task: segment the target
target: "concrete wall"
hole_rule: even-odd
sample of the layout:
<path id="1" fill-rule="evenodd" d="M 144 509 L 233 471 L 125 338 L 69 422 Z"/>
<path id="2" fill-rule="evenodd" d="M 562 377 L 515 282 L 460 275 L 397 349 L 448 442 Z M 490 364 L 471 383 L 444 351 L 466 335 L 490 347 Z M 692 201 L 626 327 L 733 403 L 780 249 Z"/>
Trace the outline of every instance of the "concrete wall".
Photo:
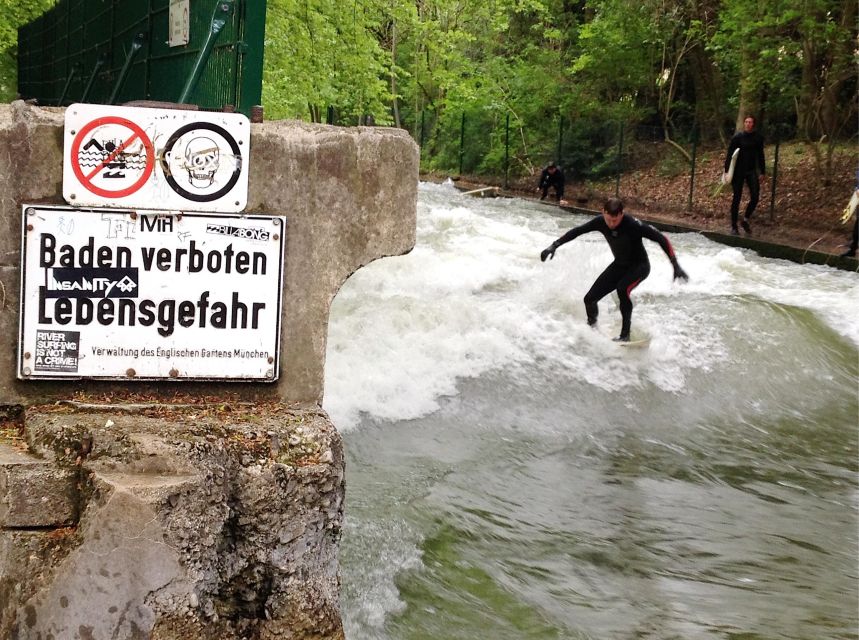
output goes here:
<path id="1" fill-rule="evenodd" d="M 281 370 L 277 383 L 198 387 L 197 391 L 227 390 L 250 397 L 311 405 L 320 404 L 323 396 L 324 364 L 329 306 L 341 285 L 355 270 L 377 258 L 407 253 L 414 246 L 419 150 L 405 131 L 385 128 L 343 128 L 282 121 L 252 125 L 247 213 L 287 215 Z M 62 204 L 63 109 L 37 109 L 20 102 L 0 106 L 0 279 L 0 404 L 26 403 L 66 397 L 84 386 L 78 383 L 18 382 L 15 377 L 17 350 L 21 203 L 38 202 Z M 108 393 L 127 387 L 90 381 L 85 387 Z M 159 387 L 139 384 L 134 389 L 159 391 Z M 195 390 L 194 383 L 182 383 L 184 389 Z"/>
<path id="2" fill-rule="evenodd" d="M 347 129 L 290 122 L 252 125 L 247 213 L 287 216 L 279 381 L 271 383 L 20 381 L 15 378 L 19 314 L 21 210 L 22 203 L 62 204 L 63 109 L 36 109 L 21 102 L 0 106 L 0 637 L 16 640 L 104 639 L 195 640 L 217 638 L 338 640 L 344 636 L 340 618 L 338 550 L 345 492 L 344 458 L 339 434 L 321 409 L 329 304 L 350 274 L 376 258 L 407 253 L 415 243 L 418 149 L 404 131 L 370 128 Z"/>

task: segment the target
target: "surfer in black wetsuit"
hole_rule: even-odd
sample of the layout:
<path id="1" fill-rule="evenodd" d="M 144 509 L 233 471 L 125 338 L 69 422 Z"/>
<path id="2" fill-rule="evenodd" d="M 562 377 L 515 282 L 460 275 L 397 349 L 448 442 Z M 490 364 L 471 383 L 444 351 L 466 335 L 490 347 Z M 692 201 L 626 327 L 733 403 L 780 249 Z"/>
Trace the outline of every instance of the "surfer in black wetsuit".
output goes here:
<path id="1" fill-rule="evenodd" d="M 628 342 L 630 338 L 631 317 L 633 306 L 630 297 L 631 291 L 650 274 L 650 264 L 642 239 L 646 238 L 659 244 L 668 256 L 673 266 L 675 279 L 688 280 L 688 276 L 679 265 L 670 242 L 661 232 L 629 215 L 624 215 L 622 201 L 612 197 L 605 203 L 602 214 L 579 226 L 568 231 L 540 253 L 541 261 L 552 259 L 557 248 L 583 234 L 594 231 L 602 233 L 611 248 L 614 260 L 596 280 L 584 298 L 588 324 L 592 326 L 596 324 L 598 315 L 598 301 L 613 291 L 617 291 L 622 319 L 621 332 L 616 341 Z"/>

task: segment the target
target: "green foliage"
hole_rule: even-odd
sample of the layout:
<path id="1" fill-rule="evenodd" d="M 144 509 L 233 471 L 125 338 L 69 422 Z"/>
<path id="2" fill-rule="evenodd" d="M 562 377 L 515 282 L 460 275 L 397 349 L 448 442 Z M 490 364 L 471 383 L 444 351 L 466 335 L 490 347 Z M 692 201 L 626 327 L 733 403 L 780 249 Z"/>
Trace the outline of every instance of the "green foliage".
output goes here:
<path id="1" fill-rule="evenodd" d="M 14 99 L 17 92 L 17 28 L 43 13 L 54 5 L 55 0 L 0 0 L 0 13 L 4 17 L 0 21 L 0 100 L 7 101 Z"/>
<path id="2" fill-rule="evenodd" d="M 640 98 L 652 93 L 648 80 L 654 76 L 654 66 L 658 51 L 652 39 L 653 34 L 651 9 L 647 3 L 632 3 L 625 0 L 600 0 L 590 3 L 594 11 L 594 19 L 581 27 L 579 38 L 582 52 L 574 59 L 570 69 L 575 79 L 583 81 L 599 91 L 600 98 L 609 103 L 626 102 L 633 105 Z"/>
<path id="3" fill-rule="evenodd" d="M 268 0 L 263 97 L 268 114 L 275 118 L 307 118 L 319 121 L 329 106 L 335 106 L 342 117 L 356 119 L 367 114 L 374 114 L 379 124 L 390 123 L 386 105 L 390 99 L 385 78 L 390 74 L 390 61 L 379 39 L 389 19 L 382 6 L 354 1 L 348 5 L 329 0 Z"/>
<path id="4" fill-rule="evenodd" d="M 693 134 L 714 139 L 727 133 L 743 108 L 764 114 L 764 131 L 797 131 L 810 141 L 827 140 L 830 145 L 856 135 L 855 0 L 457 0 L 268 0 L 263 97 L 268 117 L 324 121 L 331 107 L 337 124 L 357 124 L 372 115 L 376 124 L 403 126 L 422 144 L 422 161 L 428 169 L 519 175 L 533 174 L 549 160 L 558 158 L 573 175 L 596 177 L 617 171 L 620 130 L 624 129 L 630 143 L 639 124 L 654 128 L 661 138 L 687 145 Z M 15 27 L 53 4 L 52 0 L 1 0 L 6 19 L 0 24 L 0 88 L 8 96 L 13 89 Z"/>

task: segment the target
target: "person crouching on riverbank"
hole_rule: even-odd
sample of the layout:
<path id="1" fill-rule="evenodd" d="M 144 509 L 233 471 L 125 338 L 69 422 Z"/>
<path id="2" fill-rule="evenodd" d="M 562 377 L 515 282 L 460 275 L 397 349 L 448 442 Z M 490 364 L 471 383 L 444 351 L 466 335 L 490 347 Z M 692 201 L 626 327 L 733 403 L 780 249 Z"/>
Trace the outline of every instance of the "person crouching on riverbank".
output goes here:
<path id="1" fill-rule="evenodd" d="M 562 169 L 553 162 L 552 162 L 542 171 L 538 187 L 541 192 L 540 200 L 546 199 L 550 186 L 554 191 L 556 200 L 560 203 L 564 196 L 565 178 Z"/>

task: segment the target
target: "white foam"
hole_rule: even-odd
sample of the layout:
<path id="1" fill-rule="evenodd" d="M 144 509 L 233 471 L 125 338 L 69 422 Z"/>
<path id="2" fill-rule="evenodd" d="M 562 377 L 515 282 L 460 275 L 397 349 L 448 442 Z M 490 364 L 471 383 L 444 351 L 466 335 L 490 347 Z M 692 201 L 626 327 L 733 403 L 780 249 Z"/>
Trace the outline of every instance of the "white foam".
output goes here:
<path id="1" fill-rule="evenodd" d="M 344 621 L 347 638 L 364 637 L 369 633 L 374 637 L 385 637 L 384 624 L 390 615 L 403 611 L 406 606 L 393 579 L 398 572 L 421 567 L 422 554 L 417 545 L 416 533 L 402 520 L 387 520 L 383 522 L 365 521 L 351 514 L 344 522 L 344 545 L 352 545 L 347 551 L 351 557 L 360 562 L 361 572 L 349 572 L 349 579 L 344 581 L 344 596 L 352 605 Z"/>
<path id="2" fill-rule="evenodd" d="M 377 261 L 355 273 L 340 291 L 332 306 L 326 367 L 325 406 L 340 429 L 354 426 L 363 412 L 388 421 L 415 418 L 436 411 L 442 397 L 455 394 L 458 380 L 502 368 L 527 378 L 535 367 L 549 368 L 557 375 L 608 390 L 652 384 L 667 392 L 682 392 L 691 371 L 710 369 L 730 356 L 725 336 L 743 329 L 741 320 L 720 313 L 721 299 L 745 296 L 810 309 L 837 332 L 859 345 L 859 326 L 854 319 L 859 290 L 857 275 L 828 268 L 763 259 L 748 251 L 726 248 L 695 234 L 676 234 L 670 238 L 691 281 L 684 286 L 672 281 L 672 268 L 657 244 L 647 243 L 652 265 L 651 275 L 636 289 L 633 329 L 652 335 L 651 348 L 632 355 L 612 344 L 606 336 L 616 332 L 620 322 L 615 300 L 607 297 L 600 304 L 602 334 L 586 327 L 582 297 L 612 257 L 600 234 L 587 234 L 560 248 L 552 260 L 541 264 L 538 253 L 565 230 L 587 218 L 558 214 L 558 210 L 513 199 L 477 199 L 459 194 L 451 185 L 420 185 L 417 246 L 410 255 Z"/>

